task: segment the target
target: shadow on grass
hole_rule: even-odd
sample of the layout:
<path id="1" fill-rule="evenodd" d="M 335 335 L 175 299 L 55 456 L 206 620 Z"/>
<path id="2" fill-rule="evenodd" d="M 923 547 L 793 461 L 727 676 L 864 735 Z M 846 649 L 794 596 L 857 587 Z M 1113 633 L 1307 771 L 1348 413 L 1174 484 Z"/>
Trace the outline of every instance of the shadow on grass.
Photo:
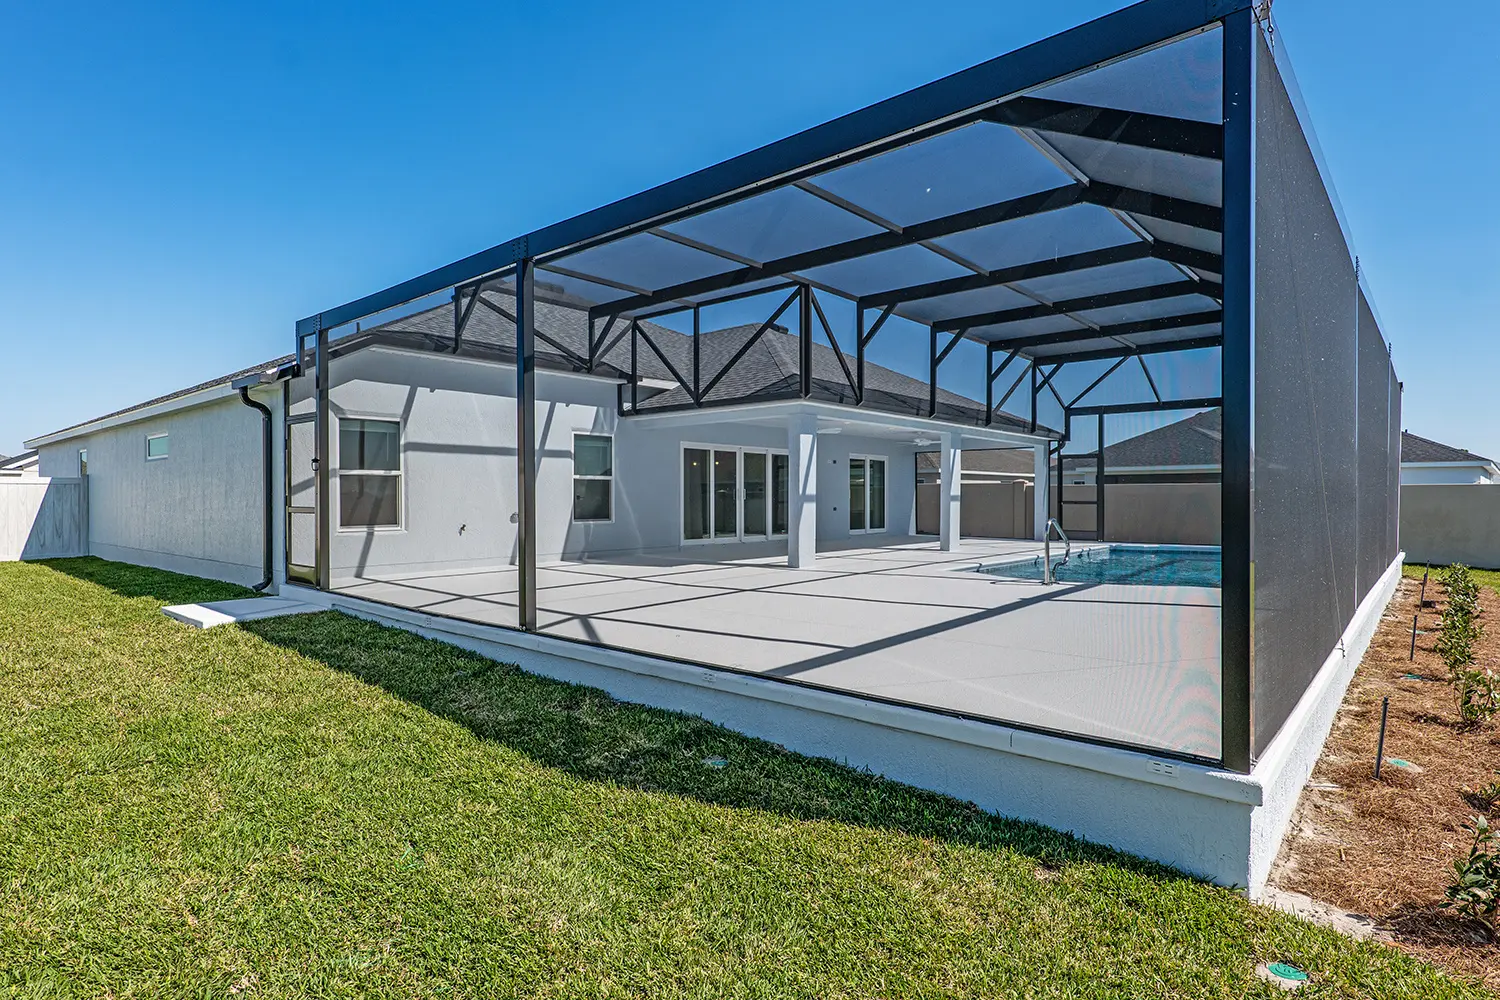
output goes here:
<path id="1" fill-rule="evenodd" d="M 763 810 L 798 819 L 836 821 L 987 848 L 1008 848 L 1032 857 L 1043 872 L 1080 860 L 1103 861 L 1160 878 L 1190 878 L 1179 871 L 1030 823 L 996 817 L 975 805 L 899 783 L 825 759 L 804 756 L 691 716 L 617 701 L 602 690 L 547 679 L 437 641 L 335 612 L 244 622 L 240 627 L 267 641 L 365 681 L 541 763 L 588 780 L 687 797 L 722 806 Z"/>
<path id="2" fill-rule="evenodd" d="M 1479 950 L 1481 961 L 1492 958 L 1500 960 L 1500 940 L 1492 939 L 1480 923 L 1446 909 L 1424 903 L 1406 902 L 1396 907 L 1384 921 L 1400 940 L 1429 947 L 1462 949 L 1467 952 Z"/>
<path id="3" fill-rule="evenodd" d="M 178 574 L 156 569 L 91 557 L 38 560 L 37 564 L 86 582 L 104 587 L 125 598 L 148 598 L 166 605 L 247 598 L 260 596 L 248 588 L 234 584 Z"/>

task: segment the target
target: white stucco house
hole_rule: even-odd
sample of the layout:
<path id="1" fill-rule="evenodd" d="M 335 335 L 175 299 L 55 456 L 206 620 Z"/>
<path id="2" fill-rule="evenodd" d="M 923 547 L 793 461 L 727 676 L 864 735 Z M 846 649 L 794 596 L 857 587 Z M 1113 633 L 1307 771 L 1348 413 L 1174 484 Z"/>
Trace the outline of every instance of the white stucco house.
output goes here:
<path id="1" fill-rule="evenodd" d="M 926 416 L 927 384 L 880 365 L 866 365 L 867 406 L 853 411 L 831 348 L 814 344 L 815 386 L 808 398 L 772 399 L 795 374 L 798 339 L 777 326 L 764 330 L 710 395 L 757 400 L 740 407 L 681 411 L 683 391 L 666 368 L 691 366 L 692 338 L 656 324 L 641 324 L 665 356 L 638 355 L 634 379 L 625 337 L 604 346 L 594 373 L 577 371 L 573 360 L 587 350 L 586 311 L 557 288 L 538 288 L 537 326 L 548 339 L 538 353 L 538 559 L 547 562 L 761 543 L 778 546 L 792 565 L 812 566 L 819 543 L 913 535 L 917 451 L 945 441 L 954 457 L 967 448 L 1022 447 L 1042 462 L 1054 433 L 1003 413 L 984 426 L 982 403 L 941 391 L 936 416 Z M 331 577 L 337 583 L 473 571 L 516 562 L 514 292 L 486 289 L 456 351 L 433 352 L 434 339 L 451 335 L 451 312 L 441 306 L 338 340 L 331 347 L 334 471 Z M 291 522 L 290 576 L 298 575 L 300 518 L 281 518 L 286 446 L 262 470 L 263 436 L 291 417 L 285 445 L 300 450 L 314 403 L 302 392 L 309 380 L 286 381 L 294 360 L 289 355 L 34 439 L 42 476 L 89 476 L 91 554 L 254 585 L 280 575 L 264 544 L 268 508 L 272 535 Z M 701 332 L 701 362 L 717 370 L 757 333 L 754 325 Z M 305 457 L 297 456 L 285 489 L 293 506 L 312 485 Z M 794 496 L 790 483 L 814 481 L 819 485 Z M 636 405 L 620 407 L 633 388 Z"/>
<path id="2" fill-rule="evenodd" d="M 1441 443 L 1403 430 L 1401 437 L 1401 462 L 1400 469 L 1401 485 L 1456 485 L 1500 483 L 1500 469 L 1493 460 L 1462 449 Z"/>

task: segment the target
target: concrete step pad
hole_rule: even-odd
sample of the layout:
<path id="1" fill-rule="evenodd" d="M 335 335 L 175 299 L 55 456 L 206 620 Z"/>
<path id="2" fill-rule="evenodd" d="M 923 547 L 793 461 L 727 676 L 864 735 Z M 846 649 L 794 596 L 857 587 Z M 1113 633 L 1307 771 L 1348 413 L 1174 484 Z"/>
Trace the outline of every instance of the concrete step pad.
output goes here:
<path id="1" fill-rule="evenodd" d="M 312 613 L 324 610 L 314 605 L 288 598 L 276 597 L 260 597 L 246 599 L 168 606 L 161 608 L 164 614 L 175 620 L 197 628 L 208 628 L 224 624 L 288 615 Z"/>

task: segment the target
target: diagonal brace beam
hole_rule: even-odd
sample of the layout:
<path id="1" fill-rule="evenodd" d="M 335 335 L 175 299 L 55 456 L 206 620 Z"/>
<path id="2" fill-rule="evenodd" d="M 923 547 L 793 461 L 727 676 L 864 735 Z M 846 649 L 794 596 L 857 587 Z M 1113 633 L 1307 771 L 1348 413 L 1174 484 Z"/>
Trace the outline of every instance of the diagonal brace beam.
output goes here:
<path id="1" fill-rule="evenodd" d="M 793 302 L 797 301 L 802 292 L 800 288 L 790 295 L 778 308 L 735 353 L 723 367 L 715 375 L 704 388 L 698 402 L 707 397 L 717 385 L 740 361 Z"/>

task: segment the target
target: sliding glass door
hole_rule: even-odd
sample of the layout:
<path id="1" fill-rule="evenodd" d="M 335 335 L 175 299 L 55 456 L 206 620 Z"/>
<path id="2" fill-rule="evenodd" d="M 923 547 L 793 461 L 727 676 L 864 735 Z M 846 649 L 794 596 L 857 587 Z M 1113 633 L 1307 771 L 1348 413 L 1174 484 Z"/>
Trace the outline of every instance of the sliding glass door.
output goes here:
<path id="1" fill-rule="evenodd" d="M 765 539 L 786 534 L 788 522 L 789 460 L 786 454 L 767 450 L 684 446 L 682 454 L 682 537 L 685 542 Z"/>
<path id="2" fill-rule="evenodd" d="M 686 448 L 683 452 L 683 539 L 689 541 L 712 538 L 712 510 L 709 502 L 712 478 L 708 449 Z"/>
<path id="3" fill-rule="evenodd" d="M 767 453 L 746 451 L 743 455 L 743 529 L 745 537 L 766 537 L 768 524 Z"/>
<path id="4" fill-rule="evenodd" d="M 789 518 L 789 488 L 790 478 L 789 455 L 782 453 L 773 453 L 771 457 L 772 479 L 771 508 L 771 531 L 773 535 L 784 535 L 788 534 Z"/>
<path id="5" fill-rule="evenodd" d="M 849 524 L 851 533 L 882 532 L 886 530 L 886 461 L 884 457 L 862 456 L 851 456 L 849 460 Z"/>
<path id="6" fill-rule="evenodd" d="M 714 450 L 713 455 L 713 536 L 720 539 L 737 538 L 739 534 L 738 502 L 739 498 L 738 481 L 738 452 L 731 450 Z"/>

